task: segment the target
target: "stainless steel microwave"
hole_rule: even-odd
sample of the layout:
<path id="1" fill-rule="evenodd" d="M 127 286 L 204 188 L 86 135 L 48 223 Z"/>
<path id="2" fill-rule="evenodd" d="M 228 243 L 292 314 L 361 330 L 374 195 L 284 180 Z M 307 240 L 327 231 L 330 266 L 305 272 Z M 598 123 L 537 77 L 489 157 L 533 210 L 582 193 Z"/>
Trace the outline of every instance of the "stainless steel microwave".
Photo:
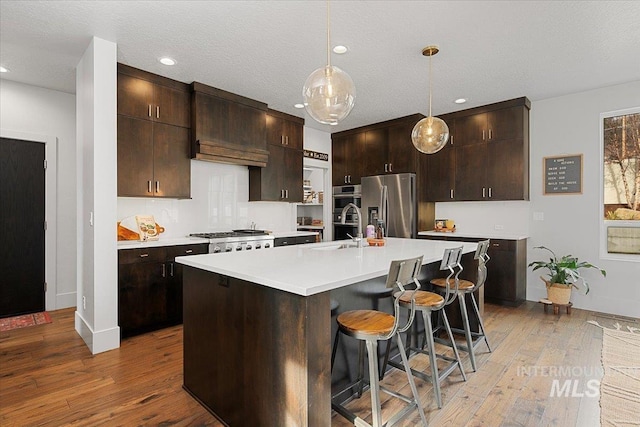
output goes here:
<path id="1" fill-rule="evenodd" d="M 346 206 L 350 203 L 354 203 L 356 206 L 361 207 L 361 198 L 362 194 L 361 185 L 347 185 L 343 186 L 333 186 L 333 207 L 334 213 L 338 213 Z"/>

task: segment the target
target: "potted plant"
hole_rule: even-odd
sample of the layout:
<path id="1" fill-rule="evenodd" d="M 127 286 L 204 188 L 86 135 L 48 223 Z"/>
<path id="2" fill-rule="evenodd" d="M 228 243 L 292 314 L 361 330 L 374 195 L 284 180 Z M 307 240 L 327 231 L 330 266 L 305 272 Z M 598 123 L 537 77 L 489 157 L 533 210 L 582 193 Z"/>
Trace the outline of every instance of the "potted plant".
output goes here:
<path id="1" fill-rule="evenodd" d="M 587 262 L 579 262 L 577 257 L 568 255 L 558 258 L 554 252 L 545 246 L 538 246 L 533 249 L 543 249 L 549 251 L 553 256 L 547 261 L 534 261 L 529 264 L 529 267 L 533 267 L 533 271 L 543 268 L 549 269 L 549 276 L 548 280 L 541 276 L 541 279 L 545 282 L 547 289 L 548 300 L 557 304 L 568 304 L 570 300 L 571 290 L 573 288 L 579 289 L 576 283 L 582 282 L 587 295 L 589 291 L 589 286 L 587 282 L 579 273 L 580 268 L 594 268 L 600 271 L 605 278 L 606 276 L 606 271 Z"/>

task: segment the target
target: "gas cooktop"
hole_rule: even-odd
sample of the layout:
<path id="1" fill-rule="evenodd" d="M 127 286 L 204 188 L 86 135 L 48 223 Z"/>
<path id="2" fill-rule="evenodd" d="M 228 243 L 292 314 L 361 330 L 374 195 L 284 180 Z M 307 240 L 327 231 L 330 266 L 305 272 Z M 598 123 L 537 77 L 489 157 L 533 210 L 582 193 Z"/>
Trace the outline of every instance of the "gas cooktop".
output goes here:
<path id="1" fill-rule="evenodd" d="M 215 232 L 197 233 L 193 233 L 188 236 L 197 237 L 209 239 L 214 239 L 234 237 L 262 236 L 268 234 L 263 230 L 259 230 L 248 229 L 244 230 L 236 230 L 225 232 Z"/>

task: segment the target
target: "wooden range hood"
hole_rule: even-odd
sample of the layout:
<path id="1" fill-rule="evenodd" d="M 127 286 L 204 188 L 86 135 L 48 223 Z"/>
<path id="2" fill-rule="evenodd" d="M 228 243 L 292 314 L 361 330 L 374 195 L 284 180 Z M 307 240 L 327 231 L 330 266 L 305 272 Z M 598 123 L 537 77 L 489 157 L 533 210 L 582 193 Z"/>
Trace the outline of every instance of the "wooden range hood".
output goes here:
<path id="1" fill-rule="evenodd" d="M 263 167 L 267 164 L 269 153 L 267 149 L 266 130 L 266 122 L 267 104 L 202 84 L 194 81 L 191 85 L 192 95 L 191 100 L 192 130 L 193 134 L 192 143 L 192 158 L 214 162 Z"/>

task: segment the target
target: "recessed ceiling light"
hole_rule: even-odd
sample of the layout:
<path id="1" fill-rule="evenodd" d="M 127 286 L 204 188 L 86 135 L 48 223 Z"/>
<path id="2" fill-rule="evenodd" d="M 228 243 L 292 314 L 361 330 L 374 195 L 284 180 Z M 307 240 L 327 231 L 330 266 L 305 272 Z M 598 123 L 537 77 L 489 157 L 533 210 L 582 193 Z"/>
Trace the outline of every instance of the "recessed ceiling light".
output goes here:
<path id="1" fill-rule="evenodd" d="M 464 98 L 459 98 L 454 101 L 457 104 L 462 104 L 467 102 L 468 101 Z"/>
<path id="2" fill-rule="evenodd" d="M 9 69 L 6 68 L 2 66 L 0 66 L 0 73 L 5 73 L 9 72 Z"/>
<path id="3" fill-rule="evenodd" d="M 298 104 L 294 104 L 294 107 L 300 109 L 304 108 L 304 105 L 300 103 L 296 103 Z"/>
<path id="4" fill-rule="evenodd" d="M 347 52 L 348 50 L 349 49 L 345 46 L 341 45 L 338 45 L 333 48 L 333 52 L 337 54 L 343 54 Z"/>
<path id="5" fill-rule="evenodd" d="M 159 59 L 159 63 L 160 62 L 165 65 L 171 66 L 176 64 L 176 62 L 174 59 L 167 57 L 163 57 Z"/>

